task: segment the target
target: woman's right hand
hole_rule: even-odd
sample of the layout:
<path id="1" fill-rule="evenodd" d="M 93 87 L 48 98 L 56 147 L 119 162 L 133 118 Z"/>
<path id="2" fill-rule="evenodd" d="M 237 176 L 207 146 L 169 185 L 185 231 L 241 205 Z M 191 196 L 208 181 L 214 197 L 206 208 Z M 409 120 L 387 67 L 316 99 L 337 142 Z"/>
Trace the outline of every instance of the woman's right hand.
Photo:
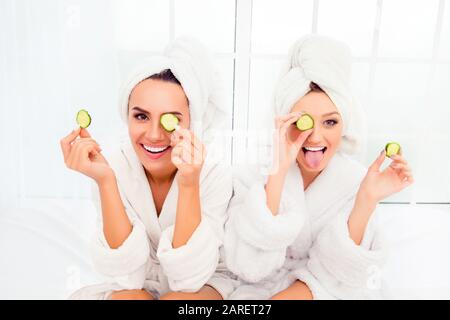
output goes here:
<path id="1" fill-rule="evenodd" d="M 90 135 L 86 129 L 78 128 L 62 139 L 60 143 L 65 163 L 68 168 L 81 173 L 93 179 L 98 183 L 100 183 L 109 178 L 114 176 L 114 172 L 104 157 L 101 153 L 101 148 L 93 138 Z"/>
<path id="2" fill-rule="evenodd" d="M 298 134 L 292 142 L 290 135 L 290 130 L 298 130 L 290 128 L 300 117 L 302 113 L 296 112 L 276 118 L 275 123 L 276 127 L 274 141 L 274 161 L 273 174 L 269 175 L 267 182 L 265 186 L 267 206 L 273 215 L 277 215 L 281 198 L 281 195 L 285 178 L 289 168 L 296 160 L 298 154 L 303 144 L 312 132 L 312 129 L 306 131 L 300 132 Z"/>
<path id="3" fill-rule="evenodd" d="M 296 161 L 297 156 L 303 144 L 312 132 L 312 129 L 301 132 L 292 142 L 289 136 L 289 131 L 291 127 L 299 118 L 303 114 L 300 112 L 294 112 L 275 118 L 275 124 L 276 130 L 274 140 L 275 154 L 274 152 L 275 160 L 274 164 L 278 164 L 278 168 L 283 172 L 287 171 L 293 162 Z"/>

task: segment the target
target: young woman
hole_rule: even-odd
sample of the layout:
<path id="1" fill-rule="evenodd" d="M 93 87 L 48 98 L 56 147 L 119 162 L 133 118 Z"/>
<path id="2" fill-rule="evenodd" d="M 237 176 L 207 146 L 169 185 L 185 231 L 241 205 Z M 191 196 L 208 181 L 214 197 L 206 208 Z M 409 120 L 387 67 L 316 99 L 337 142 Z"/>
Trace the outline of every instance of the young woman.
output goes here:
<path id="1" fill-rule="evenodd" d="M 343 299 L 375 297 L 380 293 L 372 285 L 371 279 L 381 266 L 385 257 L 384 252 L 372 243 L 372 234 L 367 231 L 369 220 L 373 216 L 379 201 L 409 186 L 414 181 L 406 159 L 401 154 L 391 157 L 392 161 L 386 169 L 380 169 L 386 158 L 382 145 L 379 155 L 368 170 L 349 157 L 359 151 L 362 144 L 363 130 L 361 114 L 351 96 L 348 80 L 350 72 L 350 52 L 344 44 L 325 37 L 312 35 L 300 39 L 291 50 L 287 69 L 280 80 L 275 93 L 276 132 L 274 169 L 271 175 L 257 179 L 255 173 L 238 173 L 225 234 L 225 254 L 228 268 L 240 277 L 243 283 L 232 295 L 231 299 Z M 314 119 L 314 128 L 301 132 L 295 125 L 300 116 L 306 113 Z"/>
<path id="2" fill-rule="evenodd" d="M 155 57 L 136 70 L 124 86 L 120 109 L 121 114 L 128 127 L 129 138 L 110 154 L 104 155 L 101 148 L 86 129 L 76 129 L 60 141 L 67 167 L 92 178 L 96 185 L 94 196 L 101 215 L 98 232 L 93 243 L 93 258 L 97 270 L 110 279 L 107 283 L 83 288 L 72 295 L 72 299 L 224 299 L 233 289 L 232 281 L 219 261 L 226 210 L 232 191 L 230 172 L 216 164 L 205 162 L 205 147 L 200 138 L 211 139 L 211 129 L 217 128 L 226 115 L 221 104 L 217 83 L 210 58 L 202 46 L 192 39 L 180 38 L 168 47 L 163 57 Z M 168 114 L 177 118 L 178 125 L 173 128 L 162 127 L 161 117 Z"/>

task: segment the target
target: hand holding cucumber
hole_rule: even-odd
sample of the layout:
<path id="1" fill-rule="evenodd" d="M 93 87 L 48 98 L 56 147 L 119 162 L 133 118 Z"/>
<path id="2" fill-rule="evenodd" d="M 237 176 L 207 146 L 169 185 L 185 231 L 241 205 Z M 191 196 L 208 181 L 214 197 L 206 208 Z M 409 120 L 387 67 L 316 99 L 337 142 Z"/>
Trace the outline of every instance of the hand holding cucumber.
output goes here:
<path id="1" fill-rule="evenodd" d="M 81 173 L 93 179 L 98 183 L 114 175 L 113 171 L 106 160 L 101 153 L 101 149 L 97 142 L 92 138 L 86 128 L 90 123 L 91 119 L 87 112 L 81 110 L 77 115 L 76 121 L 80 127 L 74 130 L 60 141 L 60 143 L 65 163 L 68 168 Z"/>
<path id="2" fill-rule="evenodd" d="M 398 144 L 391 149 L 388 147 L 389 143 L 369 168 L 367 173 L 360 186 L 358 194 L 366 200 L 375 204 L 389 196 L 399 192 L 414 182 L 414 180 L 411 169 L 401 153 L 400 145 Z M 382 171 L 380 169 L 389 151 L 389 158 L 393 160 L 390 165 Z"/>
<path id="3" fill-rule="evenodd" d="M 276 118 L 275 123 L 276 130 L 274 139 L 275 155 L 275 162 L 282 171 L 286 171 L 296 159 L 299 152 L 303 144 L 312 132 L 312 128 L 308 120 L 304 122 L 305 118 L 302 117 L 305 115 L 299 112 L 294 112 Z M 300 130 L 301 132 L 293 142 L 289 137 L 288 131 L 293 123 L 296 123 L 297 129 L 300 125 L 304 130 Z M 301 123 L 299 124 L 299 119 Z"/>
<path id="4" fill-rule="evenodd" d="M 173 148 L 171 154 L 171 158 L 172 162 L 178 169 L 177 181 L 179 185 L 186 186 L 192 186 L 198 184 L 201 170 L 206 156 L 206 150 L 203 144 L 189 129 L 179 128 L 171 135 L 171 144 Z"/>

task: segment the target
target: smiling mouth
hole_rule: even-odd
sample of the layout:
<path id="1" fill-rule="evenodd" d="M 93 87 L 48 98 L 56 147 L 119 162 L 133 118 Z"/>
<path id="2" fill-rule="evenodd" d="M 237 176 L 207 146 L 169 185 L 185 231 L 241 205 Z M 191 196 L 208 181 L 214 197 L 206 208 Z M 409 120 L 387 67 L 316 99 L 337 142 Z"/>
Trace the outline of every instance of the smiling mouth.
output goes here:
<path id="1" fill-rule="evenodd" d="M 302 150 L 304 154 L 304 158 L 305 160 L 307 165 L 311 168 L 315 169 L 319 169 L 323 159 L 324 159 L 324 153 L 326 152 L 327 148 L 328 147 L 302 147 Z"/>
<path id="2" fill-rule="evenodd" d="M 306 153 L 307 151 L 312 152 L 320 152 L 325 153 L 327 149 L 327 147 L 302 147 L 303 152 Z"/>
<path id="3" fill-rule="evenodd" d="M 170 148 L 170 145 L 166 146 L 157 147 L 155 146 L 149 146 L 142 144 L 141 145 L 144 150 L 151 154 L 160 154 L 164 152 Z"/>

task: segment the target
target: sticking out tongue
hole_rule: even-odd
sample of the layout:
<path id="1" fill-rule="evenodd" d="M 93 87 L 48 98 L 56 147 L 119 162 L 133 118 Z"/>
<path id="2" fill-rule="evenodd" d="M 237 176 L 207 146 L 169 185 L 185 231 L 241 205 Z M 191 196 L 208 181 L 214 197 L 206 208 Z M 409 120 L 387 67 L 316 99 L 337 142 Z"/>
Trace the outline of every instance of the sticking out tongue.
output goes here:
<path id="1" fill-rule="evenodd" d="M 305 158 L 307 163 L 309 167 L 314 168 L 318 168 L 320 164 L 320 163 L 324 156 L 324 152 L 322 151 L 306 151 L 305 154 Z"/>

